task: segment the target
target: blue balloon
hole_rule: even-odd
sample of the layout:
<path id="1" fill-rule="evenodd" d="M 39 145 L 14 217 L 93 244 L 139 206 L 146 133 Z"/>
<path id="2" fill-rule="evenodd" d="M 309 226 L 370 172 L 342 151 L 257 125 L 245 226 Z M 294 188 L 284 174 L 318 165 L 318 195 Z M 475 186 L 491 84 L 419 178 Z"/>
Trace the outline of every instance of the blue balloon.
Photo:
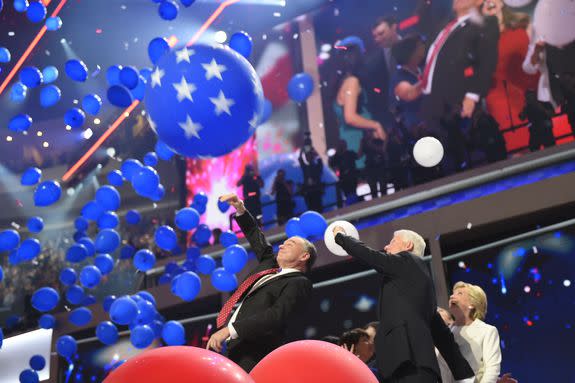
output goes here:
<path id="1" fill-rule="evenodd" d="M 233 34 L 230 39 L 228 44 L 230 48 L 231 48 L 240 54 L 248 60 L 252 52 L 253 44 L 251 36 L 247 32 L 241 31 Z"/>
<path id="2" fill-rule="evenodd" d="M 142 324 L 147 324 L 151 323 L 154 319 L 156 314 L 156 309 L 152 303 L 144 299 L 137 302 L 139 313 L 136 319 L 136 323 L 141 325 Z"/>
<path id="3" fill-rule="evenodd" d="M 158 280 L 158 285 L 162 285 L 167 284 L 171 282 L 173 278 L 173 276 L 169 274 L 162 274 Z"/>
<path id="4" fill-rule="evenodd" d="M 118 328 L 110 321 L 105 321 L 98 324 L 96 328 L 96 336 L 103 344 L 108 345 L 112 345 L 116 343 L 119 338 Z"/>
<path id="5" fill-rule="evenodd" d="M 117 298 L 115 295 L 109 295 L 105 297 L 102 303 L 102 308 L 103 306 L 104 311 L 108 313 L 113 303 Z"/>
<path id="6" fill-rule="evenodd" d="M 157 202 L 163 199 L 165 195 L 165 189 L 163 185 L 159 184 L 158 187 L 154 193 L 149 197 L 152 201 Z"/>
<path id="7" fill-rule="evenodd" d="M 186 7 L 188 7 L 192 5 L 195 1 L 196 0 L 180 0 L 181 3 Z"/>
<path id="8" fill-rule="evenodd" d="M 236 276 L 223 268 L 216 268 L 212 273 L 211 278 L 211 282 L 215 289 L 219 291 L 225 292 L 229 292 L 235 290 L 238 286 L 238 282 Z"/>
<path id="9" fill-rule="evenodd" d="M 208 226 L 204 224 L 200 224 L 194 234 L 195 240 L 199 244 L 204 244 L 209 243 L 209 239 L 211 238 L 212 233 Z"/>
<path id="10" fill-rule="evenodd" d="M 133 99 L 132 95 L 128 89 L 121 85 L 112 85 L 107 92 L 107 97 L 109 102 L 113 105 L 117 107 L 125 108 L 129 107 L 132 103 Z"/>
<path id="11" fill-rule="evenodd" d="M 183 208 L 176 213 L 175 219 L 175 223 L 178 228 L 182 230 L 187 231 L 191 230 L 198 226 L 200 219 L 200 215 L 195 209 L 191 208 Z"/>
<path id="12" fill-rule="evenodd" d="M 159 175 L 155 169 L 148 166 L 142 168 L 133 176 L 132 181 L 133 187 L 137 194 L 141 196 L 148 197 L 152 196 L 158 188 L 160 181 Z"/>
<path id="13" fill-rule="evenodd" d="M 155 152 L 149 152 L 144 156 L 143 161 L 146 166 L 148 166 L 153 167 L 157 165 L 158 161 L 158 157 Z"/>
<path id="14" fill-rule="evenodd" d="M 226 213 L 230 207 L 230 205 L 226 202 L 225 202 L 218 200 L 218 208 L 222 213 Z"/>
<path id="15" fill-rule="evenodd" d="M 84 300 L 86 296 L 84 290 L 81 286 L 77 285 L 71 285 L 66 291 L 66 300 L 71 304 L 75 305 L 79 304 Z"/>
<path id="16" fill-rule="evenodd" d="M 130 335 L 130 339 L 133 346 L 139 349 L 144 349 L 151 345 L 155 337 L 154 331 L 152 330 L 150 326 L 146 325 L 140 325 L 133 328 Z"/>
<path id="17" fill-rule="evenodd" d="M 77 350 L 77 344 L 76 340 L 72 337 L 68 335 L 64 335 L 57 339 L 56 348 L 59 355 L 65 358 L 70 359 L 76 354 Z"/>
<path id="18" fill-rule="evenodd" d="M 84 205 L 82 209 L 81 213 L 84 218 L 88 220 L 97 221 L 105 211 L 103 207 L 95 201 L 90 201 Z"/>
<path id="19" fill-rule="evenodd" d="M 254 134 L 258 119 L 263 109 L 263 93 L 260 81 L 250 63 L 243 57 L 227 47 L 196 44 L 188 62 L 181 59 L 181 53 L 177 51 L 163 56 L 159 61 L 151 81 L 147 84 L 146 107 L 151 119 L 156 123 L 156 130 L 158 137 L 177 153 L 190 158 L 215 157 L 227 154 L 244 144 Z M 164 74 L 161 80 L 161 84 L 178 84 L 180 91 L 173 92 L 175 87 L 159 86 L 157 79 L 160 69 Z M 194 83 L 193 103 L 186 94 L 192 91 L 181 82 L 183 76 L 188 83 Z M 179 105 L 175 110 L 169 105 Z M 203 67 L 209 63 L 209 71 Z"/>
<path id="20" fill-rule="evenodd" d="M 56 17 L 49 17 L 46 21 L 46 26 L 47 30 L 51 31 L 55 31 L 59 30 L 62 26 L 62 19 L 58 16 L 54 16 Z"/>
<path id="21" fill-rule="evenodd" d="M 4 272 L 2 267 L 0 264 L 0 281 L 1 283 L 4 277 Z"/>
<path id="22" fill-rule="evenodd" d="M 82 108 L 88 113 L 95 116 L 96 115 L 100 112 L 102 105 L 102 101 L 101 97 L 96 94 L 88 94 L 83 98 L 82 103 Z"/>
<path id="23" fill-rule="evenodd" d="M 21 179 L 21 184 L 25 186 L 30 186 L 34 185 L 38 183 L 42 175 L 42 171 L 39 169 L 35 167 L 30 167 L 22 174 Z"/>
<path id="24" fill-rule="evenodd" d="M 129 245 L 126 245 L 122 247 L 120 253 L 120 259 L 122 260 L 131 259 L 135 254 L 136 250 L 133 246 Z"/>
<path id="25" fill-rule="evenodd" d="M 121 65 L 113 65 L 108 68 L 107 71 L 106 75 L 108 83 L 111 86 L 120 84 L 120 74 L 122 67 Z"/>
<path id="26" fill-rule="evenodd" d="M 229 230 L 226 231 L 221 233 L 220 238 L 220 243 L 221 243 L 223 247 L 227 248 L 233 245 L 239 244 L 238 243 L 238 238 L 236 234 Z"/>
<path id="27" fill-rule="evenodd" d="M 56 321 L 54 316 L 50 314 L 43 314 L 39 319 L 39 327 L 43 329 L 52 329 L 55 327 Z"/>
<path id="28" fill-rule="evenodd" d="M 39 255 L 41 251 L 41 244 L 37 239 L 33 238 L 28 238 L 21 242 L 20 246 L 18 249 L 18 257 L 21 262 L 31 261 Z"/>
<path id="29" fill-rule="evenodd" d="M 197 205 L 206 205 L 208 201 L 208 197 L 207 196 L 204 192 L 199 192 L 195 194 L 193 198 L 193 203 Z"/>
<path id="30" fill-rule="evenodd" d="M 103 229 L 112 229 L 116 228 L 119 224 L 119 219 L 116 213 L 112 212 L 106 212 L 99 218 L 98 223 L 98 228 Z"/>
<path id="31" fill-rule="evenodd" d="M 16 248 L 15 250 L 13 250 L 9 253 L 8 260 L 9 264 L 13 266 L 17 265 L 21 263 L 21 261 L 18 256 L 18 252 Z"/>
<path id="32" fill-rule="evenodd" d="M 62 270 L 61 270 L 60 274 L 59 279 L 62 284 L 66 286 L 70 286 L 74 284 L 76 282 L 77 278 L 77 274 L 75 270 L 71 268 L 66 268 Z"/>
<path id="33" fill-rule="evenodd" d="M 144 78 L 146 83 L 151 80 L 151 75 L 153 71 L 151 68 L 144 68 L 140 70 L 139 74 Z"/>
<path id="34" fill-rule="evenodd" d="M 140 271 L 145 272 L 152 269 L 155 266 L 156 260 L 154 253 L 146 249 L 142 249 L 135 253 L 133 260 L 134 267 Z"/>
<path id="35" fill-rule="evenodd" d="M 175 262 L 168 262 L 164 267 L 165 272 L 169 274 L 173 274 L 179 267 L 177 263 Z"/>
<path id="36" fill-rule="evenodd" d="M 23 84 L 29 88 L 33 88 L 37 87 L 43 83 L 43 77 L 41 72 L 38 68 L 34 67 L 24 67 L 20 72 L 20 80 Z"/>
<path id="37" fill-rule="evenodd" d="M 42 2 L 43 1 L 37 1 L 30 3 L 27 9 L 27 16 L 30 21 L 34 23 L 36 23 L 40 22 L 44 20 L 47 14 L 47 10 L 45 6 Z"/>
<path id="38" fill-rule="evenodd" d="M 67 250 L 66 255 L 66 261 L 70 262 L 71 263 L 79 263 L 85 260 L 88 256 L 88 251 L 84 245 L 79 243 L 75 243 L 77 244 L 74 244 Z"/>
<path id="39" fill-rule="evenodd" d="M 163 250 L 170 251 L 176 247 L 178 239 L 177 235 L 173 229 L 170 226 L 164 225 L 157 228 L 155 232 L 155 242 L 158 247 Z"/>
<path id="40" fill-rule="evenodd" d="M 185 344 L 185 330 L 182 324 L 176 321 L 167 321 L 163 326 L 161 335 L 165 343 L 169 346 L 179 346 Z"/>
<path id="41" fill-rule="evenodd" d="M 170 0 L 165 0 L 160 3 L 158 10 L 158 12 L 161 18 L 168 21 L 173 20 L 177 17 L 179 9 L 179 6 L 174 2 Z"/>
<path id="42" fill-rule="evenodd" d="M 132 182 L 133 177 L 141 170 L 144 166 L 141 162 L 135 159 L 128 159 L 124 160 L 121 166 L 121 171 L 123 176 L 127 181 Z"/>
<path id="43" fill-rule="evenodd" d="M 120 206 L 120 194 L 113 186 L 105 185 L 99 188 L 96 192 L 95 201 L 106 210 L 117 210 Z"/>
<path id="44" fill-rule="evenodd" d="M 299 223 L 302 230 L 306 236 L 323 237 L 325 231 L 328 225 L 324 217 L 320 213 L 313 211 L 307 211 L 301 215 L 299 219 Z"/>
<path id="45" fill-rule="evenodd" d="M 19 244 L 20 240 L 20 236 L 18 232 L 12 229 L 6 229 L 0 233 L 0 252 L 10 251 L 16 248 Z"/>
<path id="46" fill-rule="evenodd" d="M 85 307 L 80 307 L 70 312 L 68 317 L 68 321 L 76 326 L 84 326 L 92 321 L 92 314 L 91 310 Z"/>
<path id="47" fill-rule="evenodd" d="M 89 224 L 88 220 L 83 217 L 77 217 L 74 222 L 75 228 L 80 231 L 85 231 L 88 229 L 89 225 Z"/>
<path id="48" fill-rule="evenodd" d="M 165 161 L 167 161 L 171 159 L 175 154 L 175 152 L 161 140 L 157 140 L 155 147 L 155 151 L 159 158 Z"/>
<path id="49" fill-rule="evenodd" d="M 85 287 L 91 289 L 95 287 L 100 283 L 102 275 L 101 271 L 97 267 L 92 265 L 88 265 L 83 268 L 80 273 L 79 279 L 81 284 Z"/>
<path id="50" fill-rule="evenodd" d="M 42 73 L 44 80 L 44 84 L 49 84 L 53 82 L 58 79 L 59 73 L 58 69 L 54 66 L 48 66 L 43 69 Z"/>
<path id="51" fill-rule="evenodd" d="M 111 229 L 104 229 L 99 232 L 96 237 L 95 242 L 95 248 L 97 253 L 113 253 L 119 245 L 121 240 L 119 234 L 115 230 Z"/>
<path id="52" fill-rule="evenodd" d="M 25 101 L 27 94 L 28 87 L 23 84 L 24 83 L 18 82 L 12 86 L 10 94 L 10 100 L 15 103 L 21 103 Z"/>
<path id="53" fill-rule="evenodd" d="M 191 301 L 197 296 L 200 291 L 201 287 L 201 281 L 197 274 L 190 272 L 185 272 L 173 278 L 171 285 L 171 292 L 180 298 L 185 301 Z"/>
<path id="54" fill-rule="evenodd" d="M 65 67 L 65 72 L 69 78 L 75 81 L 80 82 L 85 82 L 88 76 L 88 69 L 84 62 L 80 60 L 75 59 L 71 59 L 66 62 Z"/>
<path id="55" fill-rule="evenodd" d="M 136 68 L 130 66 L 126 66 L 121 69 L 119 77 L 120 81 L 122 85 L 129 89 L 134 89 L 138 84 L 139 78 L 139 74 Z"/>
<path id="56" fill-rule="evenodd" d="M 107 275 L 111 273 L 114 267 L 114 261 L 112 257 L 108 254 L 98 254 L 94 259 L 94 265 L 99 269 L 102 274 L 103 275 Z"/>
<path id="57" fill-rule="evenodd" d="M 19 376 L 19 382 L 22 383 L 38 383 L 39 381 L 39 377 L 37 373 L 37 372 L 30 369 L 26 369 L 21 372 Z"/>
<path id="58" fill-rule="evenodd" d="M 31 303 L 32 307 L 41 312 L 45 312 L 53 310 L 58 305 L 60 298 L 58 292 L 54 289 L 50 287 L 44 287 L 39 289 L 34 292 L 31 299 Z"/>
<path id="59" fill-rule="evenodd" d="M 141 101 L 143 100 L 145 96 L 146 86 L 147 82 L 143 76 L 139 75 L 138 77 L 138 81 L 137 85 L 133 90 L 132 88 L 131 93 L 134 99 Z"/>
<path id="60" fill-rule="evenodd" d="M 85 114 L 81 109 L 77 108 L 71 108 L 66 112 L 64 116 L 64 120 L 65 124 L 75 129 L 81 128 L 85 121 Z"/>
<path id="61" fill-rule="evenodd" d="M 108 181 L 111 185 L 119 187 L 123 185 L 123 177 L 121 171 L 117 170 L 112 170 L 107 176 Z"/>
<path id="62" fill-rule="evenodd" d="M 126 213 L 126 221 L 128 224 L 135 225 L 141 222 L 141 216 L 139 212 L 135 210 L 131 210 Z"/>
<path id="63" fill-rule="evenodd" d="M 263 111 L 261 119 L 259 123 L 262 124 L 268 121 L 271 116 L 272 116 L 273 112 L 273 106 L 270 100 L 266 99 L 265 98 L 264 103 Z"/>
<path id="64" fill-rule="evenodd" d="M 115 300 L 112 304 L 110 310 L 110 318 L 114 323 L 122 325 L 128 325 L 137 317 L 138 313 L 138 306 L 134 300 L 127 296 L 123 296 Z"/>
<path id="65" fill-rule="evenodd" d="M 83 306 L 89 306 L 95 304 L 96 304 L 97 300 L 96 300 L 95 296 L 90 294 L 85 297 L 81 304 Z"/>
<path id="66" fill-rule="evenodd" d="M 14 0 L 14 8 L 16 11 L 21 13 L 26 11 L 29 5 L 27 0 Z"/>
<path id="67" fill-rule="evenodd" d="M 170 51 L 170 47 L 167 40 L 164 38 L 158 37 L 151 40 L 148 46 L 148 55 L 152 64 L 156 65 L 159 60 L 162 56 Z"/>
<path id="68" fill-rule="evenodd" d="M 150 293 L 146 291 L 141 291 L 136 294 L 149 302 L 155 307 L 156 305 L 156 301 L 153 295 Z"/>
<path id="69" fill-rule="evenodd" d="M 222 260 L 223 268 L 230 273 L 236 273 L 241 271 L 247 263 L 248 257 L 247 251 L 241 246 L 237 245 L 232 245 L 225 250 Z"/>
<path id="70" fill-rule="evenodd" d="M 59 200 L 61 195 L 61 188 L 58 182 L 51 180 L 45 181 L 39 184 L 36 189 L 34 195 L 34 201 L 36 206 L 40 207 L 44 207 L 49 206 L 53 204 Z"/>
<path id="71" fill-rule="evenodd" d="M 32 124 L 33 120 L 32 119 L 29 115 L 23 114 L 18 114 L 9 121 L 9 126 L 8 124 L 9 129 L 15 132 L 22 132 L 27 131 Z"/>
<path id="72" fill-rule="evenodd" d="M 77 240 L 77 243 L 82 245 L 86 248 L 88 257 L 91 257 L 95 255 L 95 247 L 94 243 L 89 237 L 85 236 Z"/>
<path id="73" fill-rule="evenodd" d="M 48 85 L 41 90 L 40 97 L 40 103 L 42 107 L 47 108 L 56 105 L 60 101 L 61 97 L 61 90 L 57 86 L 53 85 Z"/>
<path id="74" fill-rule="evenodd" d="M 291 79 L 288 84 L 288 93 L 290 98 L 294 101 L 299 102 L 303 102 L 310 97 L 314 90 L 314 83 L 313 78 L 308 73 L 303 72 L 295 75 Z"/>
<path id="75" fill-rule="evenodd" d="M 186 258 L 187 260 L 191 260 L 195 262 L 196 259 L 201 255 L 200 248 L 195 246 L 191 246 L 187 249 L 186 254 Z"/>
<path id="76" fill-rule="evenodd" d="M 73 235 L 73 240 L 77 242 L 81 239 L 87 237 L 87 234 L 83 231 L 76 231 Z"/>
<path id="77" fill-rule="evenodd" d="M 203 215 L 206 211 L 207 207 L 205 204 L 201 205 L 196 203 L 192 203 L 190 206 L 190 207 L 195 209 L 200 215 Z"/>
<path id="78" fill-rule="evenodd" d="M 42 218 L 40 217 L 30 217 L 27 223 L 28 230 L 33 233 L 38 233 L 42 231 L 44 227 L 44 223 Z"/>
<path id="79" fill-rule="evenodd" d="M 286 225 L 285 230 L 286 234 L 288 238 L 295 236 L 298 236 L 304 238 L 307 236 L 301 227 L 299 218 L 295 217 L 294 217 L 290 219 L 289 219 Z"/>
<path id="80" fill-rule="evenodd" d="M 7 48 L 3 47 L 0 47 L 0 63 L 6 63 L 10 62 L 11 58 L 11 56 L 10 52 Z"/>
<path id="81" fill-rule="evenodd" d="M 215 260 L 211 257 L 207 255 L 202 255 L 196 259 L 196 268 L 200 274 L 208 275 L 211 274 L 214 269 L 216 268 L 216 264 Z"/>

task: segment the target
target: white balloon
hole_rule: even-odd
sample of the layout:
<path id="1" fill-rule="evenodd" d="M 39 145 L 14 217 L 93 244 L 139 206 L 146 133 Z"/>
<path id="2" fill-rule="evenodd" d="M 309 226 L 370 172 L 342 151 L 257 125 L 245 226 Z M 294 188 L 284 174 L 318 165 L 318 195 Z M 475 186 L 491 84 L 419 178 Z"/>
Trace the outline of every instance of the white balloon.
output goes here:
<path id="1" fill-rule="evenodd" d="M 504 3 L 509 6 L 512 7 L 522 7 L 527 5 L 531 3 L 533 1 L 531 0 L 504 0 Z"/>
<path id="2" fill-rule="evenodd" d="M 338 256 L 348 256 L 347 252 L 339 245 L 335 241 L 335 237 L 333 233 L 333 228 L 336 226 L 341 226 L 345 230 L 346 234 L 356 239 L 359 239 L 359 235 L 358 231 L 353 224 L 349 222 L 341 220 L 342 221 L 336 221 L 330 224 L 324 233 L 324 241 L 329 251 Z"/>
<path id="3" fill-rule="evenodd" d="M 554 46 L 561 47 L 575 40 L 575 1 L 571 0 L 539 0 L 535 9 L 534 16 L 534 27 L 537 38 L 546 42 Z"/>
<path id="4" fill-rule="evenodd" d="M 415 159 L 418 164 L 424 167 L 433 167 L 440 163 L 443 157 L 444 153 L 444 149 L 440 141 L 433 137 L 423 137 L 416 142 L 413 149 L 413 155 Z"/>

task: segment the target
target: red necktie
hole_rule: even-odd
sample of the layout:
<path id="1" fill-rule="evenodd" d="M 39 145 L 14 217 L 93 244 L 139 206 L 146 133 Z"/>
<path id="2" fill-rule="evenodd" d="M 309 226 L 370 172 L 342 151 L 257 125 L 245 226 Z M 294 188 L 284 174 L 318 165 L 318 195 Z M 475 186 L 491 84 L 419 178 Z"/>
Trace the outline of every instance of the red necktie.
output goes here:
<path id="1" fill-rule="evenodd" d="M 421 84 L 424 89 L 427 87 L 428 82 L 431 69 L 434 62 L 441 49 L 445 43 L 450 34 L 455 27 L 457 23 L 457 18 L 448 24 L 441 32 L 437 40 L 431 55 L 428 60 L 426 64 L 422 78 Z"/>
<path id="2" fill-rule="evenodd" d="M 217 328 L 223 327 L 225 325 L 229 318 L 233 308 L 238 301 L 242 298 L 245 293 L 249 291 L 252 286 L 262 277 L 266 275 L 278 273 L 277 272 L 281 269 L 277 268 L 271 268 L 252 275 L 245 280 L 232 295 L 228 300 L 223 306 L 217 318 Z"/>

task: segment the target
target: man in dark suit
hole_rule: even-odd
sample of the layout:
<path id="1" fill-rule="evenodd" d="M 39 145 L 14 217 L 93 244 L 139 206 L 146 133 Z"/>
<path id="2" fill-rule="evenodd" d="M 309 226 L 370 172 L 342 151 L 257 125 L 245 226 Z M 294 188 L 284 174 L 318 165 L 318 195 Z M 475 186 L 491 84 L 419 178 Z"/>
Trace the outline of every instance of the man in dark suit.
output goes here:
<path id="1" fill-rule="evenodd" d="M 224 305 L 217 319 L 218 331 L 213 334 L 207 344 L 207 348 L 220 352 L 225 341 L 229 341 L 227 347 L 228 357 L 248 372 L 262 359 L 268 354 L 285 343 L 287 325 L 291 319 L 303 309 L 309 301 L 312 289 L 312 283 L 303 273 L 311 269 L 317 255 L 314 245 L 302 237 L 290 237 L 280 245 L 278 255 L 274 255 L 272 246 L 266 239 L 250 212 L 246 210 L 243 202 L 233 193 L 221 197 L 220 201 L 227 202 L 236 209 L 236 220 L 250 244 L 260 264 L 248 276 Z M 231 315 L 236 303 L 240 304 Z"/>
<path id="2" fill-rule="evenodd" d="M 437 312 L 432 282 L 422 258 L 424 253 L 425 245 L 423 238 L 416 233 L 406 230 L 397 231 L 391 241 L 382 252 L 371 249 L 359 241 L 347 235 L 342 227 L 336 226 L 333 230 L 336 242 L 351 255 L 372 267 L 382 275 L 378 308 L 378 319 L 380 323 L 375 339 L 377 366 L 384 382 L 389 383 L 435 383 L 439 380 L 440 372 L 434 349 L 435 344 L 451 369 L 455 379 L 472 382 L 475 374 L 461 354 L 452 334 Z"/>
<path id="3" fill-rule="evenodd" d="M 445 147 L 444 173 L 449 174 L 467 167 L 469 160 L 466 145 L 466 131 L 470 125 L 471 118 L 479 102 L 487 93 L 491 86 L 493 74 L 497 65 L 499 29 L 496 17 L 482 17 L 478 10 L 484 0 L 453 0 L 453 8 L 456 17 L 448 23 L 438 35 L 429 49 L 421 83 L 421 87 L 425 96 L 422 105 L 422 117 L 426 121 L 430 134 L 436 136 Z"/>

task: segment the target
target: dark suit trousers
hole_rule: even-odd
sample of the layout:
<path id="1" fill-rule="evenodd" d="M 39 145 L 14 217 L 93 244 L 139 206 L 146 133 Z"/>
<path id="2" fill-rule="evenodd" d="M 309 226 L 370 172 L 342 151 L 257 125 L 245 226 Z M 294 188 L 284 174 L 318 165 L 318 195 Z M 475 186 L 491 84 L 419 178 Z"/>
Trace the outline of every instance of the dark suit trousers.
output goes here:
<path id="1" fill-rule="evenodd" d="M 384 383 L 437 383 L 439 380 L 437 376 L 434 371 L 426 368 L 419 368 L 410 363 L 402 365 L 399 369 L 395 371 L 391 378 L 383 380 Z"/>

